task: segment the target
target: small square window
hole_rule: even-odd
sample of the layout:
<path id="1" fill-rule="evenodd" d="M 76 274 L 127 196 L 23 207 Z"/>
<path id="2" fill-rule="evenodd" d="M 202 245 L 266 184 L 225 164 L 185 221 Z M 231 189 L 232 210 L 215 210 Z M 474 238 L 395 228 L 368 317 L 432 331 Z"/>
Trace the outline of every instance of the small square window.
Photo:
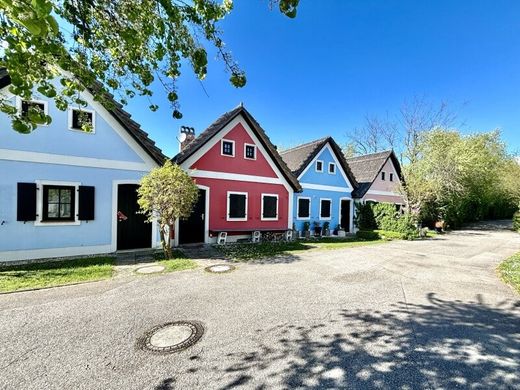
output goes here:
<path id="1" fill-rule="evenodd" d="M 385 181 L 386 177 L 386 173 L 385 172 L 381 172 L 381 180 Z"/>
<path id="2" fill-rule="evenodd" d="M 390 172 L 389 177 L 389 181 L 391 181 L 392 182 L 394 177 L 392 172 L 391 174 Z"/>
<path id="3" fill-rule="evenodd" d="M 28 117 L 29 113 L 35 113 L 39 116 L 43 123 L 44 119 L 47 114 L 47 102 L 43 101 L 36 101 L 20 100 L 18 104 L 19 110 L 20 115 L 25 118 Z"/>
<path id="4" fill-rule="evenodd" d="M 65 186 L 43 185 L 43 210 L 42 221 L 74 221 L 75 217 L 74 213 L 75 209 L 75 187 L 69 186 Z"/>
<path id="5" fill-rule="evenodd" d="M 234 156 L 234 141 L 232 141 L 222 140 L 222 155 L 229 156 Z"/>
<path id="6" fill-rule="evenodd" d="M 82 131 L 89 133 L 94 132 L 94 114 L 92 111 L 88 111 L 79 109 L 71 109 L 70 118 L 70 124 L 69 122 L 70 129 Z"/>
<path id="7" fill-rule="evenodd" d="M 329 173 L 331 174 L 335 174 L 336 172 L 335 167 L 336 169 L 336 167 L 335 163 L 329 163 Z"/>
<path id="8" fill-rule="evenodd" d="M 256 146 L 254 145 L 245 144 L 245 156 L 243 156 L 247 159 L 251 159 L 254 160 L 256 159 Z"/>
<path id="9" fill-rule="evenodd" d="M 297 217 L 300 219 L 309 219 L 310 217 L 310 198 L 300 198 L 299 196 L 297 207 L 298 207 L 297 212 Z"/>
<path id="10" fill-rule="evenodd" d="M 323 172 L 323 161 L 317 160 L 316 163 L 316 171 L 319 172 Z"/>

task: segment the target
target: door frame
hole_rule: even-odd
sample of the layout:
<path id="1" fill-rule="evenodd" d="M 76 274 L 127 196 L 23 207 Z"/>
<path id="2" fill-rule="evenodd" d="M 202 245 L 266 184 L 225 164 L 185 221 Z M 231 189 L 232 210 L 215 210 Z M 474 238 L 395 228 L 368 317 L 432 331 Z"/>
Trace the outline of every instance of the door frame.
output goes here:
<path id="1" fill-rule="evenodd" d="M 118 186 L 122 184 L 140 184 L 140 180 L 134 179 L 128 179 L 124 180 L 112 180 L 112 208 L 111 219 L 112 223 L 111 242 L 111 246 L 112 252 L 117 252 L 117 222 L 118 200 Z M 162 247 L 160 241 L 158 238 L 158 225 L 156 219 L 152 222 L 152 227 L 151 248 L 154 249 Z"/>
<path id="2" fill-rule="evenodd" d="M 348 233 L 354 233 L 353 228 L 354 228 L 353 223 L 354 218 L 353 211 L 353 204 L 354 202 L 352 198 L 348 197 L 340 197 L 339 200 L 339 211 L 338 224 L 341 224 L 341 220 L 342 202 L 344 200 L 348 200 L 350 205 L 349 208 L 350 208 L 349 213 L 350 220 L 349 223 L 349 229 Z"/>
<path id="3" fill-rule="evenodd" d="M 204 244 L 210 244 L 209 232 L 210 198 L 210 187 L 204 185 L 196 184 L 197 188 L 205 191 L 205 206 L 204 237 Z M 175 247 L 179 246 L 179 218 L 175 222 L 174 230 L 175 234 L 173 244 Z"/>

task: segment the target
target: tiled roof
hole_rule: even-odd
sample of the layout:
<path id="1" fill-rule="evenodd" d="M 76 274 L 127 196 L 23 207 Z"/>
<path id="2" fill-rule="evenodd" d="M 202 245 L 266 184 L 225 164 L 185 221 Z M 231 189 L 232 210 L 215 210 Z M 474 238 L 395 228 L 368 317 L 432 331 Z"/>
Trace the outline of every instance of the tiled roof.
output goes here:
<path id="1" fill-rule="evenodd" d="M 254 132 L 272 159 L 280 170 L 287 181 L 288 181 L 295 191 L 301 191 L 300 185 L 295 177 L 280 156 L 276 148 L 271 142 L 265 132 L 259 124 L 247 110 L 241 105 L 225 113 L 214 122 L 196 138 L 181 152 L 171 159 L 177 164 L 181 164 L 185 161 L 211 139 L 215 136 L 229 123 L 236 117 L 241 114 L 250 127 Z"/>
<path id="2" fill-rule="evenodd" d="M 105 107 L 107 110 L 134 139 L 150 156 L 155 161 L 161 166 L 167 158 L 155 144 L 155 142 L 149 138 L 148 133 L 141 129 L 140 125 L 132 119 L 130 114 L 123 109 L 121 104 L 117 102 L 111 94 L 107 94 L 106 97 L 111 105 Z M 11 81 L 8 73 L 5 68 L 0 68 L 0 88 L 3 88 L 9 85 Z M 94 93 L 101 86 L 97 84 L 90 88 L 89 89 Z"/>
<path id="3" fill-rule="evenodd" d="M 279 154 L 296 177 L 299 177 L 300 175 L 327 143 L 331 146 L 343 170 L 354 188 L 357 186 L 357 181 L 346 161 L 340 147 L 337 144 L 332 137 L 327 137 L 312 141 L 284 151 Z"/>
<path id="4" fill-rule="evenodd" d="M 402 179 L 400 164 L 392 150 L 364 155 L 347 159 L 347 162 L 351 169 L 351 170 L 359 184 L 359 186 L 353 195 L 356 197 L 362 197 L 368 190 L 373 182 L 376 178 L 386 162 L 390 157 L 392 160 L 395 168 L 400 179 Z"/>

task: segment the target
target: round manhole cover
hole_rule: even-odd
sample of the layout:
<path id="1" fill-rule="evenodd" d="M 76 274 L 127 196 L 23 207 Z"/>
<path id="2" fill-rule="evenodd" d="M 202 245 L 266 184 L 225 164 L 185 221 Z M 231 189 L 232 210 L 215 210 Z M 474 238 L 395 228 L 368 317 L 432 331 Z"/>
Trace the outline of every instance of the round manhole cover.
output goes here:
<path id="1" fill-rule="evenodd" d="M 233 271 L 235 268 L 234 266 L 226 264 L 216 264 L 218 265 L 213 265 L 205 268 L 206 271 L 212 273 L 225 273 Z"/>
<path id="2" fill-rule="evenodd" d="M 135 272 L 141 274 L 146 274 L 159 273 L 164 271 L 165 269 L 165 267 L 160 265 L 154 265 L 152 266 L 146 266 L 138 268 Z"/>
<path id="3" fill-rule="evenodd" d="M 178 321 L 164 324 L 154 327 L 143 335 L 138 341 L 138 346 L 142 349 L 158 353 L 169 353 L 178 352 L 186 349 L 193 345 L 202 337 L 204 330 L 203 325 L 195 321 Z"/>

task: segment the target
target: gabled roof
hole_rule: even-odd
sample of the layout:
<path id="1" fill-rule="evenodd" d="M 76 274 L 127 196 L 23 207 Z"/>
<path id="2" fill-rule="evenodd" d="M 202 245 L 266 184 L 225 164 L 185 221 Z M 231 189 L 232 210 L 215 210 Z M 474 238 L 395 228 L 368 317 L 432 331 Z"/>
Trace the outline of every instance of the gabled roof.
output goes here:
<path id="1" fill-rule="evenodd" d="M 181 152 L 171 159 L 177 164 L 181 164 L 185 161 L 215 136 L 235 118 L 241 115 L 258 138 L 261 143 L 284 177 L 295 191 L 301 191 L 301 187 L 299 183 L 280 156 L 276 148 L 271 142 L 265 132 L 259 124 L 247 110 L 241 105 L 224 114 L 214 122 L 195 139 Z"/>
<path id="2" fill-rule="evenodd" d="M 106 98 L 111 105 L 105 107 L 107 110 L 117 121 L 147 153 L 152 159 L 160 165 L 164 163 L 167 158 L 155 144 L 155 142 L 149 138 L 148 133 L 141 129 L 140 125 L 132 119 L 130 114 L 124 110 L 122 104 L 118 103 L 111 94 L 107 94 Z M 0 68 L 0 89 L 10 85 L 11 79 L 6 69 L 4 68 Z M 100 87 L 99 85 L 95 85 L 89 90 L 95 94 L 95 89 Z"/>
<path id="3" fill-rule="evenodd" d="M 296 177 L 299 177 L 306 168 L 318 154 L 327 143 L 331 146 L 343 170 L 347 176 L 350 182 L 355 188 L 357 184 L 355 177 L 351 171 L 343 154 L 340 147 L 336 143 L 331 136 L 312 141 L 284 151 L 279 154 Z"/>
<path id="4" fill-rule="evenodd" d="M 391 159 L 398 175 L 401 181 L 403 180 L 400 164 L 393 150 L 386 151 L 349 158 L 346 160 L 351 169 L 351 170 L 359 184 L 359 187 L 354 192 L 354 197 L 363 197 L 379 174 L 388 159 Z"/>

